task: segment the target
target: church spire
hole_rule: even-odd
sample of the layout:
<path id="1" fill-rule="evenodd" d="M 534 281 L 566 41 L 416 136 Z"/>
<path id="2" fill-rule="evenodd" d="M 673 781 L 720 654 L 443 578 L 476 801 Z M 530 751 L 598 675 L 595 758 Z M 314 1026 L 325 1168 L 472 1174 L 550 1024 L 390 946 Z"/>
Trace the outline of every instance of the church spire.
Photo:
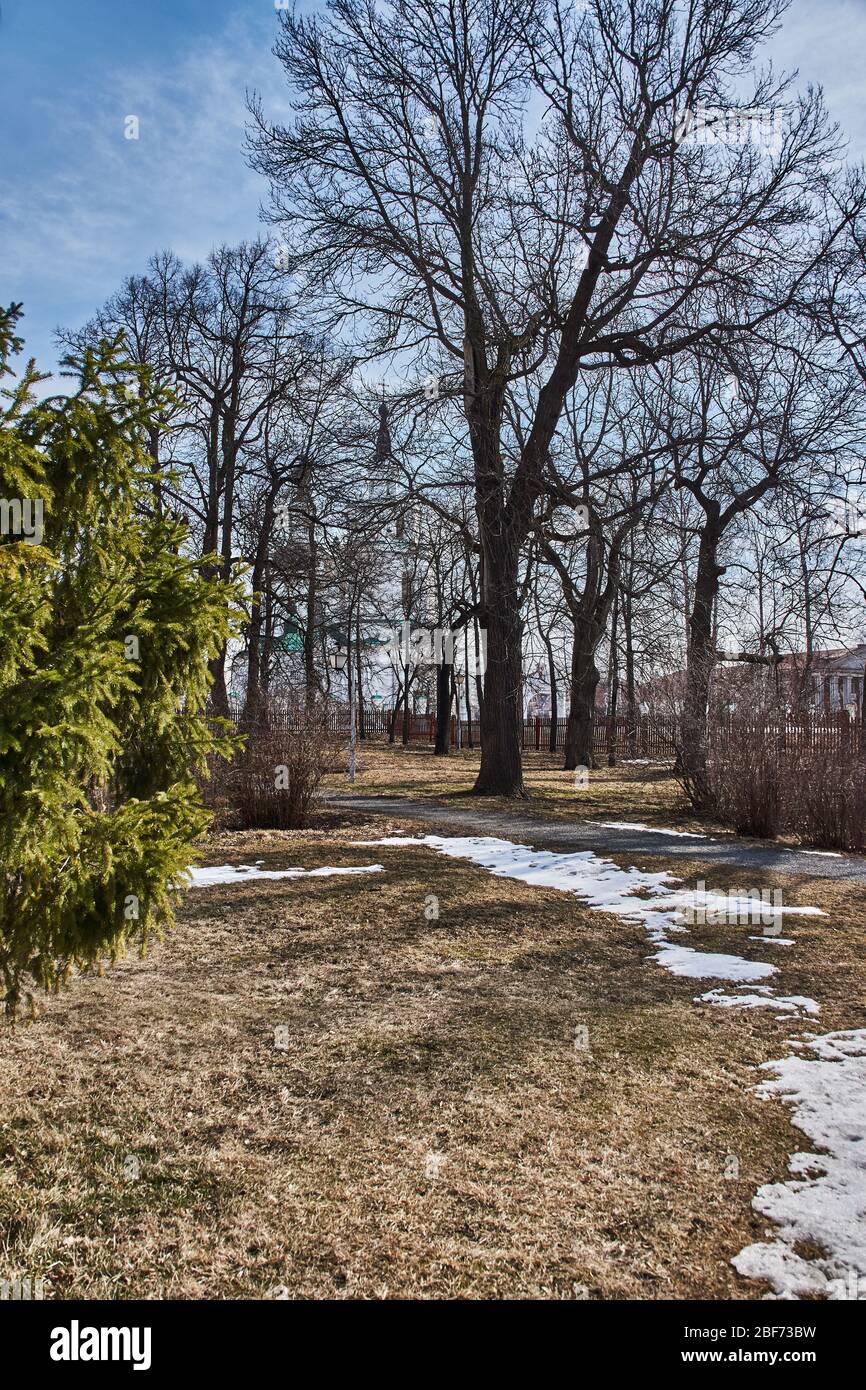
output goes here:
<path id="1" fill-rule="evenodd" d="M 383 396 L 379 406 L 379 425 L 376 438 L 375 455 L 377 463 L 385 463 L 392 460 L 392 446 L 387 407 Z"/>

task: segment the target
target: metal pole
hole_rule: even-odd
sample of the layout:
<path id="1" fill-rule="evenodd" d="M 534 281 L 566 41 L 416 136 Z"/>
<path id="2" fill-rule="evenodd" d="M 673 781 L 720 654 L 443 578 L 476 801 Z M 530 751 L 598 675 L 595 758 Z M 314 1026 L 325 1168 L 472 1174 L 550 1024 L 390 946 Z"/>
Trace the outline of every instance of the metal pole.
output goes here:
<path id="1" fill-rule="evenodd" d="M 348 778 L 351 784 L 355 782 L 356 774 L 356 706 L 357 696 L 356 681 L 353 677 L 351 655 L 347 662 L 347 670 L 349 686 L 350 721 L 349 758 L 349 765 Z"/>

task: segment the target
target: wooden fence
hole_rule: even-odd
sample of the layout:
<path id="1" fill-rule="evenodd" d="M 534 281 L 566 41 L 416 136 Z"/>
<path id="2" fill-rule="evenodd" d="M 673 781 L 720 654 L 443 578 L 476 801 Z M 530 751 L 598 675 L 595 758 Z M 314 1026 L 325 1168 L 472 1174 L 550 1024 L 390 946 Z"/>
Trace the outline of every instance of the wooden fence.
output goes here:
<path id="1" fill-rule="evenodd" d="M 860 725 L 844 711 L 829 716 L 792 718 L 781 721 L 724 721 L 711 729 L 711 742 L 720 749 L 731 738 L 754 740 L 772 738 L 780 752 L 818 751 L 833 752 L 852 750 L 859 745 Z M 643 714 L 635 724 L 621 716 L 612 726 L 602 717 L 597 718 L 593 732 L 593 751 L 600 758 L 608 754 L 612 742 L 616 758 L 634 757 L 661 760 L 672 758 L 676 749 L 676 721 Z M 401 710 L 394 724 L 394 738 L 397 743 L 405 742 L 433 744 L 436 736 L 436 715 L 423 713 L 406 716 Z M 551 751 L 551 720 L 548 715 L 525 720 L 522 729 L 523 750 Z M 388 739 L 392 723 L 392 712 L 377 705 L 364 707 L 362 736 L 379 742 Z M 463 747 L 480 747 L 480 728 L 478 720 L 469 722 L 451 717 L 451 747 L 457 746 L 458 736 Z M 275 731 L 295 731 L 301 726 L 298 711 L 272 709 L 257 724 Z M 349 737 L 349 712 L 345 706 L 329 705 L 325 714 L 329 733 Z M 557 720 L 553 752 L 564 749 L 567 720 L 563 717 Z M 243 711 L 233 708 L 230 717 L 236 727 L 243 727 Z"/>
<path id="2" fill-rule="evenodd" d="M 599 755 L 608 752 L 611 731 L 617 756 L 670 757 L 674 751 L 672 722 L 642 716 L 634 728 L 626 718 L 618 718 L 612 731 L 603 719 L 594 726 L 594 751 Z M 394 739 L 397 744 L 404 741 L 411 743 L 435 743 L 437 720 L 434 714 L 411 714 L 407 717 L 401 710 L 394 724 Z M 522 746 L 524 750 L 551 751 L 551 720 L 549 716 L 524 720 L 522 728 Z M 378 741 L 388 739 L 392 726 L 392 711 L 376 706 L 367 706 L 363 716 L 363 736 Z M 450 745 L 456 748 L 459 739 L 463 747 L 480 747 L 480 724 L 476 718 L 471 723 L 451 717 Z M 270 709 L 256 724 L 275 731 L 296 731 L 301 727 L 298 711 Z M 349 737 L 349 712 L 345 706 L 329 705 L 326 711 L 327 732 Z M 556 721 L 554 752 L 564 749 L 567 720 L 563 717 Z M 230 717 L 237 728 L 243 728 L 243 710 L 232 709 Z"/>
<path id="3" fill-rule="evenodd" d="M 755 720 L 732 719 L 713 726 L 710 732 L 711 743 L 720 748 L 732 739 L 772 741 L 780 753 L 791 753 L 814 751 L 830 753 L 852 751 L 859 747 L 861 730 L 859 721 L 844 711 L 818 717 L 804 716 L 796 718 Z"/>
<path id="4" fill-rule="evenodd" d="M 675 751 L 675 724 L 671 721 L 642 715 L 635 722 L 623 717 L 610 722 L 601 717 L 596 719 L 593 729 L 593 752 L 599 756 L 606 754 L 612 746 L 616 757 L 671 758 Z M 551 750 L 551 718 L 547 716 L 525 721 L 523 728 L 523 748 L 555 751 L 564 749 L 567 723 L 564 717 L 556 721 L 555 739 Z"/>

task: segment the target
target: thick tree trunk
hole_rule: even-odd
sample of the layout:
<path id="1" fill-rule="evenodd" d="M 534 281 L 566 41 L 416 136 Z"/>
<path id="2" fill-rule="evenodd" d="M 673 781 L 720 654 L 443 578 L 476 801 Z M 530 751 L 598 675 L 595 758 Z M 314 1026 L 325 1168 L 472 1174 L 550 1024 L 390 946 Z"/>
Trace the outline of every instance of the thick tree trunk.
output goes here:
<path id="1" fill-rule="evenodd" d="M 524 797 L 521 746 L 523 714 L 522 664 L 522 634 L 518 577 L 520 548 L 531 520 L 534 496 L 526 484 L 518 491 L 514 482 L 506 501 L 505 472 L 501 451 L 503 387 L 488 371 L 484 348 L 485 328 L 480 306 L 474 302 L 466 311 L 465 368 L 465 408 L 470 431 L 475 477 L 475 498 L 481 548 L 479 589 L 483 632 L 486 642 L 483 703 L 481 709 L 481 754 L 479 774 L 473 789 L 474 794 Z"/>
<path id="2" fill-rule="evenodd" d="M 229 698 L 225 675 L 225 647 L 222 652 L 208 663 L 212 681 L 210 692 L 210 701 L 214 714 L 225 717 L 229 712 Z"/>
<path id="3" fill-rule="evenodd" d="M 612 544 L 607 555 L 607 571 L 605 579 L 605 544 L 600 525 L 596 522 L 585 549 L 585 573 L 582 590 L 578 592 L 566 567 L 551 553 L 550 557 L 555 564 L 563 583 L 563 591 L 573 629 L 569 711 L 567 716 L 564 770 L 595 766 L 593 743 L 596 692 L 599 680 L 595 656 L 604 633 L 608 614 L 619 584 L 620 540 Z"/>
<path id="4" fill-rule="evenodd" d="M 397 721 L 403 698 L 402 687 L 400 687 L 397 692 L 393 707 L 391 713 L 389 723 L 388 740 L 389 744 L 394 744 L 396 739 L 396 731 Z"/>
<path id="5" fill-rule="evenodd" d="M 403 697 L 402 729 L 401 736 L 402 745 L 405 747 L 409 744 L 409 731 L 411 714 L 410 709 L 410 690 L 408 674 L 408 668 L 404 668 Z"/>
<path id="6" fill-rule="evenodd" d="M 473 790 L 476 794 L 524 797 L 521 752 L 521 727 L 523 718 L 522 665 L 522 622 L 519 610 L 516 556 L 504 556 L 500 553 L 494 560 L 486 553 L 483 595 L 483 607 L 486 617 L 486 665 L 483 703 L 481 713 L 481 760 L 479 774 Z"/>
<path id="7" fill-rule="evenodd" d="M 713 614 L 720 578 L 725 569 L 717 564 L 719 535 L 711 517 L 701 534 L 690 619 L 685 695 L 683 709 L 679 769 L 694 805 L 701 809 L 707 808 L 710 800 L 708 757 L 708 715 L 711 680 L 715 662 L 715 650 L 713 640 Z"/>
<path id="8" fill-rule="evenodd" d="M 572 653 L 570 699 L 566 730 L 564 768 L 571 771 L 581 766 L 590 769 L 594 766 L 593 743 L 596 692 L 600 675 L 594 659 L 599 639 L 592 630 L 593 626 L 584 622 L 576 625 Z"/>
<path id="9" fill-rule="evenodd" d="M 450 725 L 452 700 L 451 679 L 451 667 L 443 660 L 436 667 L 436 731 L 434 756 L 448 756 L 450 749 Z"/>
<path id="10" fill-rule="evenodd" d="M 255 723 L 259 715 L 262 704 L 262 693 L 260 684 L 262 617 L 260 601 L 251 601 L 251 618 L 248 631 L 247 670 L 244 717 L 245 722 Z"/>

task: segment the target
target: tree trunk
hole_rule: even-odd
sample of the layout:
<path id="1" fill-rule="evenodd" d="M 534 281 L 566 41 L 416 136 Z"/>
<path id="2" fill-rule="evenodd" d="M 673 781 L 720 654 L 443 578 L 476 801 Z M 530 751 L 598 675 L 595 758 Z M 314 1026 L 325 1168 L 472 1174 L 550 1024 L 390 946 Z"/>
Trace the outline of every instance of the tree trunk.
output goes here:
<path id="1" fill-rule="evenodd" d="M 468 623 L 464 628 L 464 644 L 465 698 L 466 720 L 466 741 L 469 748 L 473 747 L 472 721 L 468 648 Z M 459 691 L 458 691 L 457 699 L 459 703 Z"/>
<path id="2" fill-rule="evenodd" d="M 617 633 L 619 609 L 619 589 L 614 596 L 611 623 L 610 650 L 608 668 L 608 721 L 607 734 L 608 766 L 612 767 L 616 765 L 616 729 L 619 675 L 618 664 Z"/>
<path id="3" fill-rule="evenodd" d="M 235 485 L 237 446 L 234 436 L 236 418 L 233 405 L 228 411 L 223 421 L 222 434 L 222 489 L 221 560 L 220 573 L 224 582 L 228 582 L 232 570 Z M 223 644 L 222 649 L 209 664 L 213 678 L 211 701 L 217 713 L 224 714 L 228 712 L 229 705 L 225 679 L 225 668 L 227 645 Z"/>
<path id="4" fill-rule="evenodd" d="M 269 694 L 271 671 L 271 663 L 273 651 L 275 614 L 270 577 L 269 565 L 266 560 L 265 569 L 265 600 L 263 610 L 259 676 L 259 686 L 262 693 L 263 706 L 267 704 Z"/>
<path id="5" fill-rule="evenodd" d="M 356 697 L 358 716 L 358 735 L 361 740 L 366 739 L 365 714 L 365 708 L 363 696 L 361 632 L 360 623 L 360 611 L 356 617 L 356 641 L 355 645 L 357 693 Z"/>
<path id="6" fill-rule="evenodd" d="M 403 705 L 402 728 L 401 740 L 404 747 L 408 745 L 409 739 L 410 703 L 409 705 L 410 695 L 409 668 L 404 666 L 403 691 Z"/>
<path id="7" fill-rule="evenodd" d="M 796 686 L 793 692 L 793 701 L 798 712 L 802 712 L 808 705 L 808 697 L 813 663 L 814 647 L 811 588 L 807 549 L 799 525 L 797 529 L 799 551 L 800 569 L 803 586 L 803 603 L 802 612 L 804 627 L 804 666 L 801 672 L 792 671 L 790 679 Z M 777 666 L 776 672 L 777 682 L 780 674 Z"/>
<path id="8" fill-rule="evenodd" d="M 623 615 L 624 620 L 626 701 L 628 725 L 628 742 L 630 757 L 638 757 L 638 729 L 639 715 L 636 694 L 632 615 L 632 596 L 628 587 L 624 592 Z"/>
<path id="9" fill-rule="evenodd" d="M 397 692 L 393 707 L 391 711 L 389 723 L 388 740 L 389 744 L 394 744 L 396 737 L 396 729 L 397 721 L 403 698 L 402 689 L 401 685 Z"/>
<path id="10" fill-rule="evenodd" d="M 566 727 L 564 768 L 571 771 L 579 767 L 593 768 L 594 764 L 593 745 L 595 697 L 600 675 L 594 657 L 599 638 L 591 629 L 594 625 L 584 622 L 576 623 L 572 654 L 570 692 L 570 701 Z"/>
<path id="11" fill-rule="evenodd" d="M 501 430 L 504 393 L 502 382 L 489 372 L 485 351 L 486 330 L 480 305 L 476 301 L 466 305 L 464 406 L 469 428 L 474 467 L 475 499 L 480 545 L 480 606 L 486 643 L 483 704 L 481 710 L 481 757 L 478 777 L 473 790 L 474 794 L 526 797 L 522 774 L 521 738 L 523 717 L 522 663 L 522 623 L 518 581 L 521 544 L 530 524 L 534 499 L 531 488 L 524 486 L 518 498 L 513 485 L 506 500 L 505 471 L 501 449 Z"/>
<path id="12" fill-rule="evenodd" d="M 479 774 L 473 790 L 474 794 L 525 797 L 521 761 L 522 691 L 522 624 L 518 598 L 517 553 L 500 533 L 493 537 L 493 545 L 485 545 L 482 584 L 482 607 L 486 621 L 486 666 L 481 714 L 481 758 Z"/>
<path id="13" fill-rule="evenodd" d="M 308 551 L 306 615 L 304 638 L 304 665 L 306 702 L 308 707 L 315 705 L 321 692 L 316 670 L 316 626 L 318 599 L 317 584 L 317 556 L 315 526 L 315 518 L 311 516 L 308 525 Z"/>
<path id="14" fill-rule="evenodd" d="M 451 679 L 451 667 L 443 660 L 436 666 L 436 731 L 434 756 L 447 756 L 450 751 L 450 724 L 452 700 Z"/>
<path id="15" fill-rule="evenodd" d="M 250 601 L 250 620 L 247 637 L 247 665 L 244 721 L 253 725 L 260 717 L 263 705 L 263 694 L 261 680 L 261 665 L 263 633 L 263 614 L 261 594 L 273 526 L 275 492 L 272 488 L 266 496 L 261 528 L 259 533 L 250 581 L 253 594 Z"/>
<path id="16" fill-rule="evenodd" d="M 484 703 L 484 691 L 483 674 L 480 659 L 480 631 L 477 617 L 473 621 L 473 631 L 476 655 L 474 680 L 476 691 L 476 701 L 479 714 L 479 744 L 481 740 L 481 727 Z M 467 688 L 468 686 L 468 675 L 467 677 Z"/>
<path id="17" fill-rule="evenodd" d="M 701 534 L 690 619 L 685 695 L 683 709 L 679 768 L 693 803 L 698 809 L 707 809 L 710 799 L 708 756 L 708 717 L 710 686 L 715 660 L 713 637 L 713 614 L 720 578 L 725 569 L 717 564 L 719 537 L 714 520 L 710 518 Z"/>
<path id="18" fill-rule="evenodd" d="M 553 755 L 556 751 L 558 716 L 558 694 L 555 661 L 552 641 L 545 637 L 545 642 L 548 658 L 550 693 L 550 717 L 549 750 Z"/>

